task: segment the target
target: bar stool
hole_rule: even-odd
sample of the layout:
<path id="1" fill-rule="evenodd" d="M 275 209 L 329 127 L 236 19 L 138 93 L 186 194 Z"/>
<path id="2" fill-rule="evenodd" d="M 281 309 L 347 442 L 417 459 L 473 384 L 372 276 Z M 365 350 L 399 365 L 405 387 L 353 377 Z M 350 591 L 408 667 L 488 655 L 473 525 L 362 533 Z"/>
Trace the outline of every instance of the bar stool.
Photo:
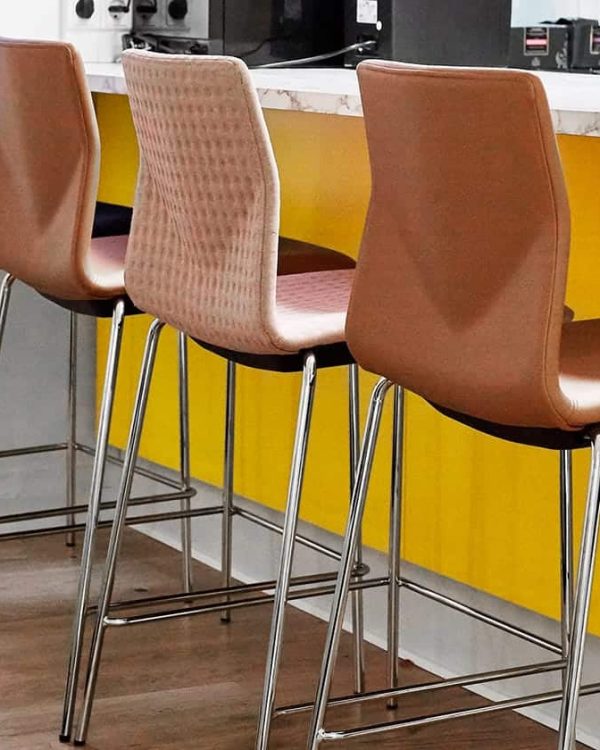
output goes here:
<path id="1" fill-rule="evenodd" d="M 0 115 L 2 179 L 0 183 L 0 267 L 8 273 L 2 284 L 0 296 L 0 335 L 5 326 L 12 284 L 17 279 L 70 312 L 69 431 L 67 443 L 6 451 L 3 455 L 27 455 L 65 448 L 67 457 L 67 507 L 2 517 L 2 523 L 14 523 L 44 518 L 69 517 L 66 526 L 5 534 L 3 539 L 67 532 L 69 543 L 73 543 L 73 531 L 85 530 L 67 681 L 61 739 L 69 739 L 83 639 L 96 528 L 107 523 L 99 523 L 100 511 L 114 509 L 114 503 L 101 503 L 103 481 L 108 455 L 107 450 L 124 317 L 139 313 L 124 294 L 124 261 L 130 212 L 107 204 L 96 204 L 100 150 L 96 119 L 82 63 L 74 47 L 63 43 L 21 41 L 0 39 L 0 86 L 4 94 Z M 113 319 L 95 449 L 79 444 L 76 435 L 76 314 Z M 182 464 L 181 481 L 136 467 L 136 471 L 166 486 L 160 495 L 135 498 L 135 505 L 180 500 L 183 511 L 135 518 L 135 524 L 183 517 L 184 541 L 189 539 L 190 498 L 194 495 L 187 473 L 187 375 L 184 367 L 180 368 Z M 89 504 L 75 505 L 75 455 L 80 450 L 94 457 Z M 75 516 L 87 512 L 86 527 L 75 522 Z M 186 547 L 184 568 L 189 571 L 190 549 Z"/>
<path id="2" fill-rule="evenodd" d="M 275 602 L 257 747 L 267 748 L 281 652 L 285 605 L 293 585 L 293 598 L 332 593 L 332 575 L 291 578 L 297 524 L 317 369 L 338 366 L 351 367 L 351 464 L 357 433 L 356 368 L 345 344 L 343 330 L 353 270 L 349 268 L 286 275 L 278 274 L 278 254 L 285 245 L 279 237 L 279 181 L 274 156 L 258 98 L 245 64 L 234 58 L 191 57 L 127 52 L 123 61 L 141 156 L 137 198 L 126 262 L 126 287 L 136 306 L 156 317 L 149 331 L 127 447 L 115 521 L 109 545 L 87 675 L 81 720 L 75 743 L 85 744 L 106 629 L 112 626 L 122 627 Z M 286 510 L 279 581 L 228 587 L 227 570 L 224 588 L 161 599 L 162 605 L 187 601 L 185 608 L 130 614 L 135 602 L 112 604 L 112 592 L 121 538 L 160 332 L 166 323 L 185 333 L 199 345 L 227 359 L 230 376 L 234 364 L 279 373 L 303 372 L 302 385 Z M 225 482 L 226 503 L 223 528 L 227 538 L 231 507 L 232 475 Z M 354 567 L 354 589 L 375 585 Z M 236 599 L 237 595 L 275 588 L 275 595 Z M 233 389 L 229 378 L 228 413 L 231 422 Z M 230 441 L 225 453 L 233 454 Z"/>
<path id="3" fill-rule="evenodd" d="M 580 687 L 599 516 L 600 448 L 600 320 L 567 321 L 563 311 L 570 244 L 570 213 L 560 160 L 543 83 L 532 74 L 510 71 L 430 68 L 370 61 L 359 68 L 373 178 L 372 198 L 348 314 L 347 333 L 349 347 L 362 367 L 383 377 L 373 391 L 315 703 L 308 745 L 313 750 L 324 742 L 359 737 L 510 708 L 517 709 L 563 699 L 558 747 L 563 750 L 574 748 L 578 695 L 598 692 L 599 686 Z M 592 462 L 574 608 L 563 624 L 563 644 L 545 644 L 562 658 L 554 662 L 440 682 L 426 687 L 435 691 L 451 685 L 472 685 L 544 672 L 563 671 L 563 690 L 510 700 L 484 707 L 347 729 L 326 730 L 324 725 L 358 531 L 363 512 L 384 399 L 393 385 L 406 388 L 430 402 L 443 414 L 478 431 L 514 442 L 564 451 L 592 446 Z M 369 697 L 398 698 L 415 690 L 409 687 Z M 569 601 L 568 581 L 563 580 L 563 598 Z"/>

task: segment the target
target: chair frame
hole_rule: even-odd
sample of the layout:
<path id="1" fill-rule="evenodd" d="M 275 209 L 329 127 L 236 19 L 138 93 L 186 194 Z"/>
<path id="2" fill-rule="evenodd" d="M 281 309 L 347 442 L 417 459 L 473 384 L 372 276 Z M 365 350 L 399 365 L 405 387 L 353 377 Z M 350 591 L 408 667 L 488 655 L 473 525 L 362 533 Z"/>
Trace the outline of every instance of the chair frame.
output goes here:
<path id="1" fill-rule="evenodd" d="M 106 630 L 219 612 L 223 622 L 228 623 L 233 610 L 275 603 L 266 681 L 257 748 L 267 748 L 270 732 L 281 653 L 286 603 L 299 599 L 327 596 L 333 593 L 337 573 L 291 577 L 291 567 L 296 542 L 336 562 L 340 560 L 340 552 L 298 533 L 297 524 L 317 369 L 314 355 L 306 354 L 285 522 L 283 527 L 235 504 L 233 495 L 236 364 L 227 360 L 227 379 L 224 481 L 222 506 L 198 510 L 198 515 L 222 515 L 222 587 L 127 601 L 112 602 L 113 586 L 143 425 L 159 340 L 165 323 L 154 319 L 148 333 L 123 469 L 98 605 L 88 610 L 95 613 L 96 624 L 90 652 L 80 721 L 74 744 L 80 746 L 86 743 Z M 248 584 L 232 585 L 233 520 L 236 516 L 282 536 L 282 574 L 279 579 Z M 386 585 L 388 578 L 372 578 L 357 549 L 353 563 L 354 665 L 356 690 L 364 691 L 363 606 L 361 593 L 365 590 Z M 351 476 L 356 465 L 360 440 L 359 424 L 358 371 L 356 364 L 349 367 L 349 407 Z M 170 605 L 181 605 L 172 609 L 163 609 Z"/>
<path id="2" fill-rule="evenodd" d="M 113 310 L 109 350 L 95 448 L 77 441 L 77 348 L 78 316 L 73 310 L 69 314 L 68 412 L 68 434 L 66 442 L 0 451 L 0 459 L 65 451 L 66 463 L 66 505 L 43 510 L 1 515 L 0 525 L 19 525 L 29 522 L 66 516 L 68 523 L 58 526 L 40 527 L 0 534 L 0 542 L 64 534 L 68 548 L 76 546 L 76 533 L 84 532 L 79 583 L 74 615 L 72 640 L 67 671 L 63 715 L 60 733 L 61 741 L 68 742 L 72 731 L 77 685 L 82 653 L 86 619 L 89 613 L 88 602 L 96 533 L 97 529 L 111 527 L 112 519 L 100 520 L 100 512 L 113 510 L 117 504 L 113 501 L 102 501 L 103 483 L 107 462 L 121 467 L 123 463 L 117 452 L 110 452 L 108 443 L 125 315 L 124 300 L 115 300 Z M 161 494 L 140 496 L 131 500 L 134 507 L 180 501 L 181 510 L 162 513 L 152 513 L 127 519 L 127 525 L 141 525 L 153 522 L 182 519 L 182 572 L 184 589 L 190 592 L 193 587 L 191 537 L 191 518 L 201 514 L 190 506 L 196 491 L 191 487 L 189 469 L 189 431 L 187 357 L 186 341 L 183 335 L 180 339 L 180 365 L 179 369 L 181 462 L 179 481 L 142 466 L 135 466 L 135 473 L 163 486 L 165 490 Z M 76 461 L 78 453 L 94 458 L 89 503 L 76 505 Z M 0 352 L 9 309 L 12 289 L 16 278 L 6 274 L 0 285 Z M 76 516 L 87 514 L 86 522 L 79 522 Z"/>
<path id="3" fill-rule="evenodd" d="M 561 494 L 561 644 L 554 643 L 512 626 L 507 626 L 494 618 L 428 590 L 400 576 L 395 579 L 398 588 L 406 588 L 542 647 L 561 657 L 555 661 L 476 674 L 406 687 L 369 693 L 365 695 L 330 699 L 330 693 L 352 571 L 351 563 L 363 515 L 384 402 L 390 389 L 395 387 L 398 399 L 402 389 L 384 378 L 379 381 L 373 391 L 345 538 L 340 571 L 332 607 L 320 678 L 314 703 L 283 709 L 278 713 L 287 714 L 313 709 L 307 748 L 317 750 L 322 743 L 376 735 L 383 733 L 506 710 L 515 710 L 563 700 L 558 746 L 559 750 L 572 750 L 576 739 L 575 729 L 579 696 L 600 693 L 600 682 L 581 686 L 582 665 L 600 518 L 600 430 L 591 430 L 592 460 L 576 593 L 573 597 L 571 451 L 560 451 Z M 563 672 L 563 689 L 492 703 L 482 707 L 462 709 L 376 724 L 331 730 L 324 728 L 327 708 L 368 701 L 396 699 L 406 695 L 431 692 L 450 687 L 469 687 L 496 681 L 559 671 Z"/>

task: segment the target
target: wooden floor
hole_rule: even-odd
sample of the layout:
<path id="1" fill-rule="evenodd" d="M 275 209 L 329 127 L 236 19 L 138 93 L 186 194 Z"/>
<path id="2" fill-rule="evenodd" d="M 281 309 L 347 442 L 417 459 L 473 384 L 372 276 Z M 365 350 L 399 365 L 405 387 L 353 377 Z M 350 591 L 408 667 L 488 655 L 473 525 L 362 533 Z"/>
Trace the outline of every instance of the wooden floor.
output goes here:
<path id="1" fill-rule="evenodd" d="M 269 606 L 235 612 L 232 624 L 224 627 L 213 614 L 166 624 L 154 624 L 109 631 L 88 743 L 90 750 L 240 750 L 252 749 L 256 714 L 260 695 L 270 614 Z M 0 544 L 0 750 L 56 750 L 63 747 L 57 739 L 72 602 L 78 573 L 77 559 L 65 547 L 60 537 Z M 473 747 L 488 750 L 554 750 L 557 735 L 513 713 L 501 714 L 331 745 L 340 748 L 401 748 L 405 750 L 466 750 Z M 126 597 L 172 591 L 178 585 L 179 559 L 177 553 L 131 530 L 125 540 L 117 594 Z M 286 703 L 311 699 L 325 625 L 305 614 L 290 610 L 279 702 Z M 481 704 L 481 699 L 458 689 L 438 693 L 433 704 L 423 697 L 407 700 L 398 715 L 422 714 L 443 708 Z M 273 750 L 291 750 L 305 747 L 306 718 L 276 719 L 272 744 Z M 352 725 L 362 720 L 385 721 L 391 716 L 381 705 L 337 712 L 329 726 Z M 343 641 L 336 690 L 346 692 L 351 685 L 351 655 L 347 638 Z M 367 650 L 372 689 L 383 684 L 385 661 L 383 654 L 370 646 Z M 402 675 L 405 682 L 422 681 L 431 677 L 405 662 Z M 215 573 L 198 565 L 197 580 L 207 585 L 216 584 Z"/>

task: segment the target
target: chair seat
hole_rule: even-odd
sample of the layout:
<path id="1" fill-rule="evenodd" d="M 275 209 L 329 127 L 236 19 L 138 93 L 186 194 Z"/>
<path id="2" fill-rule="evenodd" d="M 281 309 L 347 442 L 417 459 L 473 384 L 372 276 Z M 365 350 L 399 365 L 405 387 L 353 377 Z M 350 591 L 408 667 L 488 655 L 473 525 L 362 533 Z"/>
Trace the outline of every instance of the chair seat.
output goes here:
<path id="1" fill-rule="evenodd" d="M 319 369 L 353 364 L 354 359 L 345 342 L 345 318 L 354 272 L 351 268 L 338 270 L 303 273 L 277 277 L 277 302 L 275 330 L 279 337 L 273 341 L 273 353 L 258 353 L 237 351 L 195 338 L 196 342 L 204 348 L 239 364 L 258 369 L 282 372 L 293 372 L 302 370 L 305 352 L 309 351 L 315 354 Z"/>
<path id="2" fill-rule="evenodd" d="M 106 290 L 106 296 L 119 296 L 125 293 L 125 282 L 124 278 L 125 258 L 128 240 L 128 235 L 115 236 L 92 239 L 89 253 L 85 260 L 87 274 L 90 279 L 99 290 Z"/>
<path id="3" fill-rule="evenodd" d="M 140 313 L 126 295 L 124 283 L 124 265 L 128 239 L 127 234 L 114 237 L 103 237 L 92 239 L 89 252 L 84 261 L 86 265 L 86 275 L 93 283 L 99 294 L 78 299 L 66 299 L 43 293 L 44 297 L 64 308 L 79 314 L 100 318 L 110 317 L 113 313 L 115 300 L 123 298 L 126 304 L 125 315 L 134 315 Z"/>
<path id="4" fill-rule="evenodd" d="M 345 324 L 354 271 L 350 269 L 305 273 L 278 277 L 276 302 L 275 323 L 272 333 L 274 346 L 292 352 L 296 352 L 320 346 L 343 342 L 345 338 Z"/>
<path id="5" fill-rule="evenodd" d="M 561 391 L 572 406 L 572 412 L 569 422 L 575 426 L 582 426 L 600 423 L 600 318 L 569 323 L 564 326 L 561 348 L 560 374 L 559 379 Z"/>

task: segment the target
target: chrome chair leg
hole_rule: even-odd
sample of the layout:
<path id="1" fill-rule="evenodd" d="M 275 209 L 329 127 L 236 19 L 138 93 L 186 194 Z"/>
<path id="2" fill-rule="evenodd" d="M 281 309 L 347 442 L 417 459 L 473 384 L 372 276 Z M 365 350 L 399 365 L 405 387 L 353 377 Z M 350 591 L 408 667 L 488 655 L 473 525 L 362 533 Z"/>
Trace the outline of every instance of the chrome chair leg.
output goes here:
<path id="1" fill-rule="evenodd" d="M 568 656 L 574 592 L 573 587 L 574 568 L 573 521 L 572 465 L 572 451 L 560 451 L 560 521 L 561 553 L 561 637 L 564 658 Z"/>
<path id="2" fill-rule="evenodd" d="M 359 369 L 357 364 L 349 365 L 349 417 L 350 459 L 349 463 L 350 473 L 350 497 L 354 488 L 356 471 L 360 449 L 359 379 Z M 354 667 L 355 693 L 360 694 L 365 691 L 365 670 L 364 635 L 364 594 L 362 590 L 356 590 L 352 595 L 352 626 L 354 645 Z M 363 564 L 362 538 L 359 538 L 355 563 L 358 570 Z"/>
<path id="3" fill-rule="evenodd" d="M 576 595 L 574 603 L 568 660 L 564 683 L 558 746 L 558 750 L 571 750 L 576 740 L 576 724 L 583 665 L 584 652 L 598 539 L 598 530 L 600 519 L 600 431 L 594 435 L 592 458 L 579 564 Z"/>
<path id="4" fill-rule="evenodd" d="M 232 581 L 232 556 L 233 510 L 235 429 L 236 391 L 237 370 L 235 362 L 227 360 L 226 411 L 225 420 L 224 473 L 223 492 L 222 543 L 221 551 L 222 557 L 221 569 L 222 573 L 222 587 L 230 588 Z M 231 610 L 224 610 L 221 614 L 221 622 L 228 624 L 231 620 Z M 225 601 L 229 602 L 229 597 L 225 597 Z"/>
<path id="5" fill-rule="evenodd" d="M 302 386 L 299 407 L 284 526 L 279 572 L 275 596 L 271 631 L 268 650 L 264 690 L 260 711 L 256 743 L 256 750 L 267 750 L 269 740 L 282 647 L 285 613 L 293 562 L 293 557 L 308 442 L 309 437 L 316 379 L 316 359 L 313 353 L 308 353 L 304 362 Z"/>
<path id="6" fill-rule="evenodd" d="M 142 430 L 160 334 L 165 324 L 156 319 L 151 325 L 147 338 L 141 372 L 124 462 L 116 509 L 106 560 L 88 666 L 81 718 L 74 745 L 85 744 L 92 708 L 106 627 L 105 621 L 111 601 L 120 546 L 126 519 L 128 502 L 132 486 Z"/>
<path id="7" fill-rule="evenodd" d="M 178 336 L 179 364 L 179 408 L 180 430 L 180 478 L 182 490 L 188 490 L 191 485 L 189 407 L 188 345 L 187 336 L 181 331 Z M 182 565 L 183 589 L 184 593 L 190 593 L 193 589 L 192 527 L 190 516 L 181 518 Z M 180 500 L 181 510 L 185 513 L 191 511 L 191 501 L 190 497 Z"/>
<path id="8" fill-rule="evenodd" d="M 12 288 L 16 278 L 7 273 L 3 278 L 0 284 L 0 347 L 1 347 L 3 339 L 10 301 Z"/>
<path id="9" fill-rule="evenodd" d="M 121 345 L 125 307 L 125 303 L 121 300 L 115 304 L 112 320 L 110 339 L 97 437 L 90 493 L 90 498 L 81 558 L 79 584 L 73 623 L 71 649 L 68 666 L 60 739 L 63 743 L 70 741 L 76 700 L 77 687 L 85 629 L 86 613 L 92 569 L 95 538 L 99 515 L 110 427 Z"/>
<path id="10" fill-rule="evenodd" d="M 404 419 L 404 392 L 401 387 L 395 386 L 394 391 L 392 469 L 388 574 L 389 578 L 387 615 L 388 635 L 388 685 L 391 690 L 399 687 L 399 644 L 400 622 L 400 592 L 399 583 L 401 572 L 401 539 L 403 460 Z M 393 698 L 388 701 L 388 709 L 396 709 L 398 705 L 397 698 Z"/>
<path id="11" fill-rule="evenodd" d="M 357 473 L 351 508 L 345 535 L 340 567 L 329 623 L 323 660 L 311 722 L 308 744 L 309 750 L 317 750 L 321 743 L 324 723 L 343 623 L 344 614 L 348 598 L 353 566 L 364 509 L 385 397 L 392 383 L 384 379 L 378 383 L 373 392 Z"/>
<path id="12" fill-rule="evenodd" d="M 66 502 L 67 508 L 72 508 L 76 503 L 76 446 L 77 438 L 76 434 L 77 424 L 77 343 L 78 322 L 77 314 L 71 310 L 70 315 L 69 346 L 68 400 L 68 425 L 66 455 Z M 66 547 L 75 547 L 75 534 L 72 530 L 66 533 Z M 75 525 L 75 517 L 72 513 L 67 515 L 67 525 Z"/>

